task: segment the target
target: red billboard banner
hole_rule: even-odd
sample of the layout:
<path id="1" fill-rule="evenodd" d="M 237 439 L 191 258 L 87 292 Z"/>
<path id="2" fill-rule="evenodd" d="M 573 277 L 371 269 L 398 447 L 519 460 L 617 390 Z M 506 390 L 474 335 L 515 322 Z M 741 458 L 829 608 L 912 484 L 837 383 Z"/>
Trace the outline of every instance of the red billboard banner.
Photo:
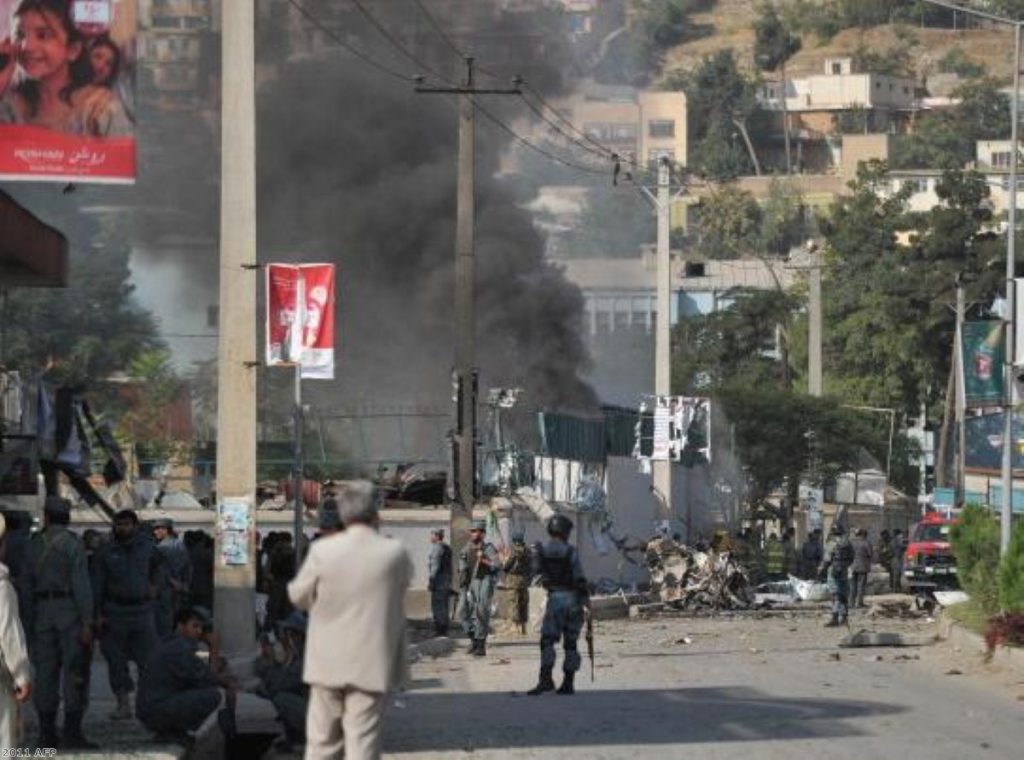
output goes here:
<path id="1" fill-rule="evenodd" d="M 335 266 L 331 264 L 268 264 L 266 268 L 267 315 L 265 353 L 267 366 L 293 366 L 300 363 L 302 377 L 306 379 L 334 379 L 335 308 L 336 302 Z"/>
<path id="2" fill-rule="evenodd" d="M 136 176 L 136 143 L 134 115 L 134 85 L 136 68 L 137 0 L 0 0 L 0 179 L 9 180 L 114 183 L 133 183 Z"/>

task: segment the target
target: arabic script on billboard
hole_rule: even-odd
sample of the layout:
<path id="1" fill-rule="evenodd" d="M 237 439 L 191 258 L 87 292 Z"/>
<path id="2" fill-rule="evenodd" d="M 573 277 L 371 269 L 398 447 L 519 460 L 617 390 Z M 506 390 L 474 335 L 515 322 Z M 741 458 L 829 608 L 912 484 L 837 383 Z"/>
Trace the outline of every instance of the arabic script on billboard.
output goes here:
<path id="1" fill-rule="evenodd" d="M 331 264 L 268 264 L 266 270 L 267 303 L 266 344 L 266 366 L 293 366 L 300 363 L 302 377 L 308 379 L 334 379 L 335 289 L 335 267 Z"/>
<path id="2" fill-rule="evenodd" d="M 0 0 L 0 180 L 130 183 L 136 178 L 136 145 L 134 115 L 134 89 L 136 72 L 137 0 Z"/>

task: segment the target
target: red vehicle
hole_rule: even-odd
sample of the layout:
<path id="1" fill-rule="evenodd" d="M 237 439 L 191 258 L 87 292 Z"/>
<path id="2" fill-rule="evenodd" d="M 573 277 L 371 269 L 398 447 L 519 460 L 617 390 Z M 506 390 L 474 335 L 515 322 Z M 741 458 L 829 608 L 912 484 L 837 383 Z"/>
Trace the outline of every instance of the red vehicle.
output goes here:
<path id="1" fill-rule="evenodd" d="M 912 530 L 905 557 L 904 574 L 906 582 L 912 592 L 954 589 L 959 587 L 957 570 L 950 540 L 950 529 L 956 521 L 937 512 L 927 514 Z"/>

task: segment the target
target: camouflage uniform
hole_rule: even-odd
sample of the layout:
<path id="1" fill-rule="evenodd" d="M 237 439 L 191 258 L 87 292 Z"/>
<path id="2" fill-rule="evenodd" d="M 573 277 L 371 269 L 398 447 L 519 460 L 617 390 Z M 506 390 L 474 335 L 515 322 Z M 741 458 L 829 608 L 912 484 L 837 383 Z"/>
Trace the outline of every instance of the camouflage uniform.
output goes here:
<path id="1" fill-rule="evenodd" d="M 849 591 L 850 593 L 848 572 L 854 557 L 853 546 L 844 531 L 830 535 L 824 552 L 828 586 L 833 595 L 832 617 L 828 625 L 833 626 L 846 624 L 848 615 Z"/>
<path id="2" fill-rule="evenodd" d="M 524 634 L 529 616 L 529 588 L 531 576 L 531 558 L 529 550 L 524 543 L 521 536 L 514 536 L 511 552 L 503 565 L 505 576 L 506 586 L 512 591 L 510 619 L 519 626 Z"/>

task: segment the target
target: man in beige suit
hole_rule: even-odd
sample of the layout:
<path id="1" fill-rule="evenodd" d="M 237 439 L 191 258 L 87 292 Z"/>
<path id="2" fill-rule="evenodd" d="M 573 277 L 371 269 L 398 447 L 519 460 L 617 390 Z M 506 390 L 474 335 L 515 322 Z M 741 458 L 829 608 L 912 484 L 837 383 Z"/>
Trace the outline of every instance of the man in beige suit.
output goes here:
<path id="1" fill-rule="evenodd" d="M 380 731 L 387 692 L 400 686 L 405 672 L 405 623 L 403 600 L 413 574 L 413 565 L 405 549 L 396 541 L 378 535 L 379 519 L 374 488 L 368 481 L 358 481 L 345 485 L 337 497 L 340 516 L 346 528 L 345 532 L 314 542 L 297 576 L 287 587 L 293 605 L 310 613 L 303 679 L 311 686 L 307 719 L 306 759 L 341 758 L 348 760 L 372 760 L 380 757 Z"/>
<path id="2" fill-rule="evenodd" d="M 25 634 L 20 621 L 17 594 L 11 582 L 7 566 L 0 561 L 0 750 L 10 750 L 22 746 L 19 715 L 21 705 L 27 701 L 31 693 L 32 672 L 28 656 Z M 6 521 L 0 514 L 0 558 L 2 558 L 6 542 Z"/>

